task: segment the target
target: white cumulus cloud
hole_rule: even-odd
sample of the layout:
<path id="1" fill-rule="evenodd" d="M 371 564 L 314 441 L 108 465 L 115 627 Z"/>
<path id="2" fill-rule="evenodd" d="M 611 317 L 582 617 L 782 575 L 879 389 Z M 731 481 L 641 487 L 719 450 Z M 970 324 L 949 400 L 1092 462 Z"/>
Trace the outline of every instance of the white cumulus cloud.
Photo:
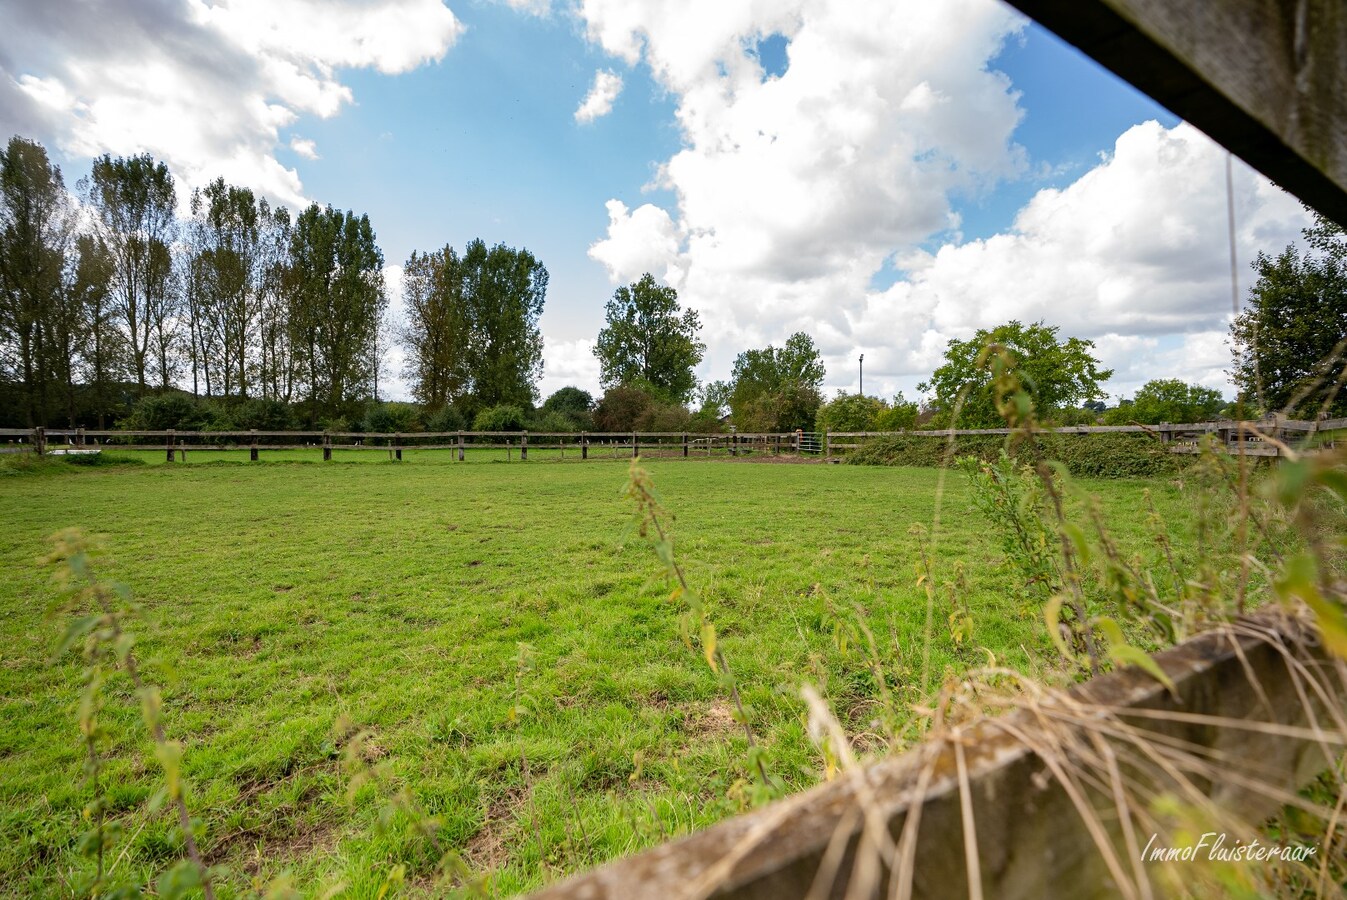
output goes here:
<path id="1" fill-rule="evenodd" d="M 304 139 L 297 136 L 291 138 L 290 145 L 291 149 L 304 158 L 310 160 L 315 160 L 319 159 L 315 142 L 310 139 Z"/>
<path id="2" fill-rule="evenodd" d="M 615 101 L 623 89 L 623 78 L 612 70 L 601 70 L 595 73 L 594 81 L 588 93 L 574 113 L 575 121 L 582 123 L 589 123 L 610 113 Z"/>
<path id="3" fill-rule="evenodd" d="M 199 185 L 217 176 L 258 189 L 275 200 L 291 204 L 304 203 L 303 187 L 297 172 L 278 161 L 276 151 L 285 144 L 280 133 L 303 115 L 332 117 L 355 98 L 335 73 L 338 68 L 368 68 L 392 75 L 442 58 L 465 28 L 440 0 L 103 0 L 94 9 L 73 0 L 5 5 L 6 28 L 0 29 L 0 129 L 51 142 L 73 156 L 148 152 L 165 161 L 186 186 Z M 290 146 L 303 156 L 315 147 L 298 138 Z"/>
<path id="4" fill-rule="evenodd" d="M 1114 393 L 1130 392 L 1150 377 L 1182 377 L 1223 388 L 1230 355 L 1223 342 L 1231 311 L 1225 151 L 1188 124 L 1167 129 L 1153 121 L 1134 126 L 1119 137 L 1110 156 L 1065 189 L 1040 191 L 1018 214 L 1013 229 L 985 240 L 945 245 L 933 254 L 914 253 L 904 261 L 910 276 L 884 293 L 870 294 L 848 314 L 849 332 L 855 336 L 909 334 L 914 322 L 948 340 L 1014 319 L 1059 325 L 1063 334 L 1096 339 L 1104 363 L 1118 369 L 1110 388 Z M 1240 162 L 1233 169 L 1239 275 L 1247 289 L 1247 266 L 1259 250 L 1277 250 L 1296 239 L 1307 218 L 1299 203 Z M 887 362 L 895 374 L 919 375 L 930 371 L 931 355 L 910 347 Z M 1164 351 L 1158 341 L 1164 335 L 1183 349 Z"/>
<path id="5" fill-rule="evenodd" d="M 987 239 L 960 243 L 956 204 L 1032 171 L 1013 135 L 1023 115 L 1020 93 L 991 63 L 1025 21 L 991 0 L 822 2 L 581 0 L 579 11 L 591 42 L 630 65 L 645 65 L 674 100 L 684 147 L 660 164 L 655 184 L 676 198 L 667 206 L 608 201 L 609 228 L 589 249 L 616 283 L 648 271 L 679 289 L 681 300 L 701 312 L 708 349 L 703 376 L 724 378 L 736 353 L 806 330 L 825 354 L 829 388 L 857 389 L 857 353 L 865 352 L 867 389 L 910 389 L 939 363 L 947 341 L 1016 318 L 1059 325 L 1063 333 L 1096 339 L 1105 362 L 1119 369 L 1111 390 L 1129 392 L 1145 378 L 1174 376 L 1224 385 L 1222 339 L 1230 303 L 1223 150 L 1189 126 L 1138 125 L 1122 135 L 1100 164 L 1063 190 L 1042 190 L 1021 210 L 1011 229 Z M 1277 249 L 1294 239 L 1305 219 L 1298 203 L 1241 164 L 1235 177 L 1239 256 L 1245 266 L 1258 249 Z M 775 34 L 786 40 L 786 69 L 779 77 L 766 77 L 756 53 L 756 43 Z M 902 276 L 884 291 L 871 285 L 892 266 Z"/>

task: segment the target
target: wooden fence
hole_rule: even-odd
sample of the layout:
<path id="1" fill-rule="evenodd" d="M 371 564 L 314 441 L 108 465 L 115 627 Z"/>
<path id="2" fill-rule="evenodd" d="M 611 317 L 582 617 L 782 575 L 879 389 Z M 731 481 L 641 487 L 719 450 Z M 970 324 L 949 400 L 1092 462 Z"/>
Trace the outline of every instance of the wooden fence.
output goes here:
<path id="1" fill-rule="evenodd" d="M 459 461 L 465 461 L 469 450 L 505 451 L 508 459 L 528 460 L 530 451 L 555 451 L 564 459 L 568 452 L 577 459 L 647 456 L 705 456 L 776 455 L 800 452 L 800 433 L 755 433 L 703 434 L 688 432 L 446 432 L 372 433 L 305 431 L 223 431 L 40 429 L 0 429 L 0 441 L 8 441 L 8 451 L 31 450 L 39 454 L 90 452 L 99 448 L 165 452 L 167 461 L 186 460 L 188 451 L 248 451 L 252 461 L 258 461 L 263 451 L 321 451 L 323 460 L 331 460 L 334 451 L 386 451 L 391 459 L 402 460 L 404 450 L 449 451 Z"/>
<path id="2" fill-rule="evenodd" d="M 324 460 L 330 460 L 334 451 L 381 451 L 400 461 L 404 450 L 450 450 L 458 461 L 464 461 L 469 450 L 503 450 L 510 459 L 528 460 L 530 451 L 554 451 L 580 459 L 641 456 L 720 456 L 806 454 L 827 458 L 862 447 L 876 438 L 903 436 L 937 439 L 1010 434 L 1010 428 L 898 431 L 894 432 L 752 433 L 706 434 L 687 432 L 443 432 L 375 433 L 306 431 L 152 431 L 30 428 L 0 430 L 0 437 L 9 451 L 74 452 L 102 447 L 142 451 L 164 451 L 168 460 L 185 459 L 188 451 L 249 450 L 251 460 L 257 461 L 262 451 L 303 450 L 321 452 Z M 1303 421 L 1277 416 L 1250 422 L 1225 421 L 1179 424 L 1062 427 L 1044 430 L 1056 434 L 1146 433 L 1180 453 L 1195 453 L 1208 435 L 1233 453 L 1278 457 L 1283 444 L 1294 445 L 1317 439 L 1332 446 L 1333 433 L 1347 429 L 1347 419 Z"/>
<path id="3" fill-rule="evenodd" d="M 1275 457 L 1281 454 L 1280 444 L 1297 445 L 1317 437 L 1331 447 L 1335 432 L 1347 429 L 1347 418 L 1329 419 L 1317 421 L 1295 420 L 1277 415 L 1254 421 L 1225 420 L 1201 423 L 1162 423 L 1155 425 L 1075 426 L 1040 429 L 1046 433 L 1083 435 L 1117 433 L 1145 433 L 1168 446 L 1175 453 L 1198 453 L 1204 439 L 1210 437 L 1232 453 Z M 824 456 L 831 456 L 836 451 L 859 449 L 874 439 L 899 435 L 939 438 L 1003 435 L 1012 433 L 1008 428 L 975 429 L 914 430 L 901 432 L 832 432 L 824 434 Z"/>
<path id="4" fill-rule="evenodd" d="M 1230 631 L 1205 634 L 1152 657 L 1174 682 L 1174 693 L 1137 668 L 1121 670 L 1006 715 L 940 728 L 909 753 L 882 760 L 859 772 L 542 890 L 534 900 L 634 900 L 683 897 L 753 900 L 909 896 L 915 898 L 989 897 L 1007 900 L 1160 895 L 1157 884 L 1157 864 L 1140 859 L 1152 828 L 1143 825 L 1149 800 L 1157 793 L 1174 792 L 1191 805 L 1198 794 L 1248 832 L 1229 835 L 1229 844 L 1261 837 L 1255 827 L 1336 758 L 1347 736 L 1343 716 L 1347 670 L 1324 657 L 1315 633 L 1300 621 L 1275 612 L 1249 618 Z M 1111 767 L 1137 792 L 1132 811 L 1102 769 Z M 911 826 L 910 853 L 900 850 Z"/>

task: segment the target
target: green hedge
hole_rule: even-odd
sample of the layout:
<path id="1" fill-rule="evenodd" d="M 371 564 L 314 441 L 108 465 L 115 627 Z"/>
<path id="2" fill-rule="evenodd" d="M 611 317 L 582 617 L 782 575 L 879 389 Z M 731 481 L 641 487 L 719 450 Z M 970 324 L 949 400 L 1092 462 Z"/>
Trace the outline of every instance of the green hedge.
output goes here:
<path id="1" fill-rule="evenodd" d="M 1044 458 L 1061 462 L 1073 476 L 1102 478 L 1145 477 L 1174 474 L 1192 462 L 1192 457 L 1173 454 L 1152 436 L 1140 433 L 1109 433 L 1075 434 L 1047 433 L 1038 435 L 1034 442 L 1021 442 L 1014 452 L 1021 458 L 1033 462 Z M 874 439 L 845 458 L 847 463 L 865 465 L 899 465 L 935 467 L 943 464 L 947 453 L 947 438 L 937 436 L 896 435 Z M 973 456 L 989 461 L 995 460 L 1001 448 L 1006 446 L 1005 437 L 998 435 L 973 435 L 956 438 L 954 457 Z"/>

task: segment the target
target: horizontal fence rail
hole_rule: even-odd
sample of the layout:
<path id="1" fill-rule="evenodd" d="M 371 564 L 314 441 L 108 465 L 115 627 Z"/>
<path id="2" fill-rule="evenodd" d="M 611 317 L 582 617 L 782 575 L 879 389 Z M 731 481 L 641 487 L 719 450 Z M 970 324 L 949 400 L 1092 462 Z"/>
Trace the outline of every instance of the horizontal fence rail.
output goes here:
<path id="1" fill-rule="evenodd" d="M 1073 759 L 1064 747 L 1107 748 L 1144 799 L 1153 791 L 1178 790 L 1171 769 L 1153 760 L 1218 760 L 1223 778 L 1197 778 L 1186 785 L 1241 823 L 1258 823 L 1278 810 L 1285 797 L 1329 767 L 1347 733 L 1339 712 L 1347 699 L 1341 664 L 1330 662 L 1303 621 L 1266 612 L 1241 621 L 1231 630 L 1204 634 L 1152 657 L 1173 683 L 1173 692 L 1134 666 L 1093 680 L 1043 703 L 936 732 L 915 748 L 853 774 L 539 891 L 531 900 L 635 900 L 686 897 L 761 900 L 894 896 L 893 881 L 910 884 L 912 898 L 988 897 L 1003 900 L 1121 896 L 1099 842 L 1107 843 L 1129 877 L 1156 877 L 1138 857 L 1150 831 L 1135 821 L 1130 846 L 1120 830 L 1117 800 L 1106 779 L 1076 778 L 1071 795 L 1059 771 Z M 873 837 L 862 838 L 867 821 L 897 842 L 911 823 L 916 841 L 905 859 L 887 855 L 879 862 Z M 1098 811 L 1099 832 L 1092 834 L 1082 818 L 1082 805 Z M 980 892 L 970 891 L 969 852 L 976 860 Z"/>
<path id="2" fill-rule="evenodd" d="M 239 430 L 218 431 L 13 428 L 0 430 L 0 443 L 6 443 L 6 452 L 27 451 L 55 454 L 93 452 L 100 449 L 165 452 L 168 460 L 185 459 L 188 451 L 248 451 L 255 462 L 261 451 L 321 451 L 324 459 L 331 460 L 333 451 L 382 451 L 401 461 L 403 450 L 452 451 L 461 462 L 469 450 L 505 450 L 509 458 L 528 459 L 530 451 L 551 451 L 581 459 L 644 456 L 725 456 L 809 453 L 811 448 L 799 433 L 756 433 L 705 434 L 692 432 L 549 432 L 509 431 L 402 432 L 350 432 Z"/>
<path id="3" fill-rule="evenodd" d="M 400 460 L 403 450 L 455 451 L 461 461 L 469 450 L 503 450 L 526 461 L 530 451 L 558 451 L 564 459 L 568 450 L 578 458 L 649 455 L 683 456 L 798 455 L 830 458 L 839 453 L 861 449 L 873 440 L 892 437 L 949 438 L 1008 435 L 1010 428 L 913 430 L 882 432 L 760 432 L 716 434 L 689 432 L 547 432 L 507 431 L 397 432 L 352 432 L 245 430 L 209 431 L 85 429 L 53 428 L 22 429 L 0 428 L 0 442 L 5 452 L 28 450 L 57 453 L 88 452 L 98 448 L 165 452 L 168 458 L 191 451 L 249 450 L 251 459 L 257 460 L 261 451 L 321 450 L 325 460 L 335 451 L 381 450 Z M 1231 451 L 1260 456 L 1278 457 L 1286 443 L 1302 443 L 1318 436 L 1331 447 L 1335 432 L 1347 430 L 1347 418 L 1306 421 L 1277 416 L 1259 421 L 1076 426 L 1041 429 L 1043 433 L 1084 435 L 1126 433 L 1149 434 L 1176 453 L 1198 453 L 1204 440 L 1214 440 Z"/>

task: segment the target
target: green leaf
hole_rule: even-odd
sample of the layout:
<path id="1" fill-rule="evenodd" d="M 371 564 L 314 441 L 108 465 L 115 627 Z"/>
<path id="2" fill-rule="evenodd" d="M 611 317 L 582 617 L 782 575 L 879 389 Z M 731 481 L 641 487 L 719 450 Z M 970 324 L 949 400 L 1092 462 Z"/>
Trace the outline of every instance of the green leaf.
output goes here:
<path id="1" fill-rule="evenodd" d="M 158 721 L 162 705 L 158 689 L 153 686 L 147 686 L 140 694 L 142 716 L 147 728 L 153 732 Z"/>
<path id="2" fill-rule="evenodd" d="M 1106 642 L 1110 647 L 1116 645 L 1124 645 L 1126 641 L 1121 628 L 1116 621 L 1108 617 L 1100 617 L 1094 620 L 1094 626 L 1103 636 Z"/>
<path id="3" fill-rule="evenodd" d="M 718 672 L 719 668 L 715 657 L 717 641 L 714 625 L 709 621 L 703 621 L 701 628 L 701 638 L 705 659 L 713 672 Z"/>
<path id="4" fill-rule="evenodd" d="M 1060 612 L 1065 600 L 1064 596 L 1059 594 L 1050 598 L 1044 606 L 1044 616 L 1050 638 L 1062 656 L 1069 659 L 1074 656 L 1060 633 Z"/>
<path id="5" fill-rule="evenodd" d="M 191 860 L 184 859 L 177 862 L 157 879 L 156 884 L 159 896 L 163 900 L 175 900 L 186 897 L 189 893 L 202 887 L 201 872 Z"/>
<path id="6" fill-rule="evenodd" d="M 1311 470 L 1309 461 L 1305 459 L 1293 461 L 1283 461 L 1279 468 L 1276 484 L 1276 497 L 1284 506 L 1291 507 L 1295 506 L 1304 495 L 1311 476 Z"/>
<path id="7" fill-rule="evenodd" d="M 1347 502 L 1347 472 L 1340 468 L 1325 468 L 1319 472 L 1318 480 L 1341 499 Z"/>
<path id="8" fill-rule="evenodd" d="M 182 748 L 175 742 L 168 741 L 155 744 L 154 755 L 163 767 L 167 791 L 170 799 L 175 799 L 180 795 L 181 787 L 180 776 L 181 770 Z"/>
<path id="9" fill-rule="evenodd" d="M 1161 668 L 1151 656 L 1139 648 L 1129 644 L 1114 644 L 1109 646 L 1109 655 L 1116 665 L 1121 666 L 1132 665 L 1142 669 L 1163 685 L 1173 694 L 1177 694 L 1176 686 L 1173 681 Z"/>
<path id="10" fill-rule="evenodd" d="M 1341 607 L 1315 592 L 1314 594 L 1303 598 L 1315 614 L 1324 646 L 1336 656 L 1347 659 L 1347 620 Z"/>
<path id="11" fill-rule="evenodd" d="M 1080 526 L 1070 522 L 1063 522 L 1061 528 L 1075 550 L 1082 566 L 1089 566 L 1092 557 L 1091 550 L 1084 531 Z"/>
<path id="12" fill-rule="evenodd" d="M 82 639 L 99 624 L 103 617 L 100 613 L 88 616 L 77 618 L 69 622 L 56 649 L 52 655 L 53 663 L 66 653 L 74 644 Z"/>

